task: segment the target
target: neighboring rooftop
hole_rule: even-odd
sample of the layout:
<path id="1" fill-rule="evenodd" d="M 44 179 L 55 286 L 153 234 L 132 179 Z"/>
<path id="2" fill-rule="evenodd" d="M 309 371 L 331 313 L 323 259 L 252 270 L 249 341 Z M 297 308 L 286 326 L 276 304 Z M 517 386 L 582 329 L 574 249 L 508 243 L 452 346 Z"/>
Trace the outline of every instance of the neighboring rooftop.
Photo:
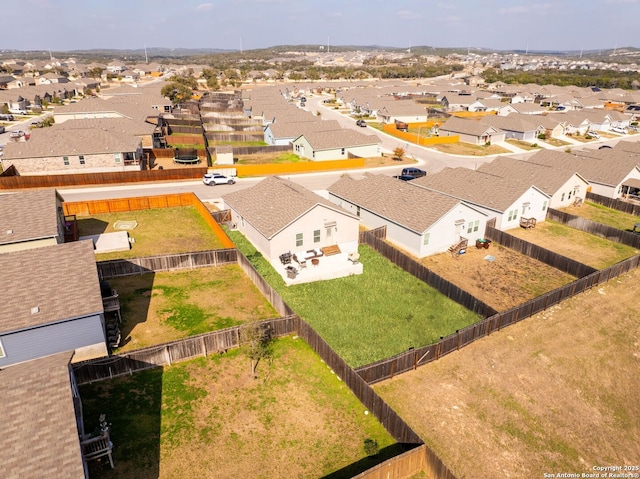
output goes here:
<path id="1" fill-rule="evenodd" d="M 46 477 L 72 479 L 85 479 L 84 469 L 73 399 L 69 365 L 72 353 L 66 352 L 0 369 L 0 411 L 2 411 L 2 434 L 0 434 L 0 461 L 3 479 L 21 479 Z"/>
<path id="2" fill-rule="evenodd" d="M 56 190 L 51 190 L 27 191 L 0 195 L 0 223 L 2 230 L 0 230 L 0 244 L 17 243 L 30 240 L 56 237 L 59 233 L 58 224 L 57 198 L 62 202 L 62 198 Z"/>
<path id="3" fill-rule="evenodd" d="M 79 317 L 102 313 L 103 307 L 93 245 L 92 241 L 80 241 L 0 254 L 0 328 L 0 332 L 9 332 Z"/>
<path id="4" fill-rule="evenodd" d="M 250 188 L 227 194 L 223 196 L 224 202 L 236 211 L 249 223 L 266 237 L 270 238 L 308 211 L 318 205 L 323 205 L 328 208 L 338 211 L 350 216 L 351 214 L 313 192 L 297 184 L 276 176 L 271 176 Z"/>

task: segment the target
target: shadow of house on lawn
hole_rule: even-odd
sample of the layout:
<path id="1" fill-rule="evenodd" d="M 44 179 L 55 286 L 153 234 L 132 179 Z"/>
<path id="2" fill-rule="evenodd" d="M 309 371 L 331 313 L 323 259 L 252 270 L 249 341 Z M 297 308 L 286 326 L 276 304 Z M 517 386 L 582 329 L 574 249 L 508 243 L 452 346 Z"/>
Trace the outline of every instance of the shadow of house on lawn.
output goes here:
<path id="1" fill-rule="evenodd" d="M 121 309 L 122 322 L 120 326 L 121 336 L 121 341 L 119 347 L 121 348 L 131 341 L 131 333 L 138 324 L 145 323 L 150 312 L 150 305 L 155 276 L 155 273 L 150 271 L 146 273 L 116 278 L 112 278 L 108 280 L 111 285 L 118 293 Z"/>
<path id="2" fill-rule="evenodd" d="M 110 380 L 105 380 L 79 386 L 86 432 L 90 432 L 96 429 L 100 415 L 105 413 L 107 422 L 111 425 L 110 436 L 113 446 L 113 458 L 116 469 L 111 469 L 108 459 L 89 461 L 89 477 L 95 479 L 116 477 L 154 479 L 159 477 L 162 399 L 163 375 L 163 368 L 155 368 L 127 376 L 123 376 Z"/>
<path id="3" fill-rule="evenodd" d="M 77 218 L 79 236 L 83 236 L 96 235 L 105 233 L 109 226 L 109 223 L 98 219 L 86 217 Z"/>

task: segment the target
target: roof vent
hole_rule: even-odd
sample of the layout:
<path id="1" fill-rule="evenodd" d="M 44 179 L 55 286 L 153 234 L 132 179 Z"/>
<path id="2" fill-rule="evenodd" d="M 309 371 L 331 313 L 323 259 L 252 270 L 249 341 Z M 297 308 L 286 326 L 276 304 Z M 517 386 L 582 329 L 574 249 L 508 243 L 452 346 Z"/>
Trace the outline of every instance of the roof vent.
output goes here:
<path id="1" fill-rule="evenodd" d="M 36 314 L 40 312 L 40 310 L 39 306 L 36 306 L 31 308 L 31 314 Z"/>

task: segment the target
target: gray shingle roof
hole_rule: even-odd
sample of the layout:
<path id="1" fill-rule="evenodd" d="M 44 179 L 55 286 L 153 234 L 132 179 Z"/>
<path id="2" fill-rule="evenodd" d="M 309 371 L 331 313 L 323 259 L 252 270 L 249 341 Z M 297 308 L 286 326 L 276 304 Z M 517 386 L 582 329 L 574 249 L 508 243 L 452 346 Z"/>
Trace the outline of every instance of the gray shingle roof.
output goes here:
<path id="1" fill-rule="evenodd" d="M 500 212 L 505 211 L 532 186 L 532 182 L 524 183 L 515 179 L 507 178 L 465 168 L 447 168 L 438 173 L 413 180 L 412 184 L 444 193 L 474 204 L 479 205 Z"/>
<path id="2" fill-rule="evenodd" d="M 0 440 L 0 461 L 3 479 L 19 479 L 47 477 L 65 479 L 81 479 L 85 478 L 70 381 L 69 362 L 73 353 L 66 352 L 8 367 L 0 371 L 0 409 L 2 416 Z"/>
<path id="3" fill-rule="evenodd" d="M 329 201 L 299 185 L 275 176 L 267 178 L 250 188 L 228 194 L 223 196 L 224 202 L 267 238 L 271 238 L 279 231 L 317 205 L 323 205 L 348 216 L 354 216 Z"/>
<path id="4" fill-rule="evenodd" d="M 102 313 L 103 307 L 93 245 L 91 240 L 82 241 L 0 254 L 0 332 L 9 332 L 50 323 L 66 319 Z M 31 309 L 38 306 L 39 312 L 32 314 Z"/>
<path id="5" fill-rule="evenodd" d="M 415 232 L 421 234 L 429 228 L 445 214 L 461 202 L 450 196 L 431 191 L 411 185 L 411 182 L 406 182 L 382 175 L 366 175 L 363 179 L 358 180 L 346 175 L 328 188 L 329 192 L 349 202 L 398 224 L 402 225 Z"/>
<path id="6" fill-rule="evenodd" d="M 369 145 L 377 145 L 382 141 L 375 135 L 366 135 L 350 129 L 339 129 L 341 130 L 321 131 L 314 131 L 303 134 L 314 150 L 318 151 L 339 148 L 344 148 Z"/>
<path id="7" fill-rule="evenodd" d="M 58 234 L 58 214 L 56 208 L 56 197 L 61 198 L 56 190 L 29 191 L 0 195 L 0 244 L 8 244 L 43 238 L 55 238 Z M 8 235 L 8 231 L 13 232 Z"/>
<path id="8" fill-rule="evenodd" d="M 29 141 L 22 142 L 9 142 L 5 147 L 5 159 L 9 160 L 98 154 L 131 152 L 136 151 L 141 144 L 141 140 L 132 134 L 114 130 L 94 129 L 80 129 L 72 130 L 53 127 L 34 130 Z"/>
<path id="9" fill-rule="evenodd" d="M 450 131 L 454 133 L 459 133 L 478 136 L 484 135 L 488 132 L 495 131 L 495 128 L 475 120 L 464 119 L 459 117 L 451 116 L 438 128 L 443 131 Z"/>
<path id="10" fill-rule="evenodd" d="M 521 161 L 510 157 L 500 156 L 491 161 L 480 166 L 478 171 L 513 179 L 526 183 L 531 183 L 547 194 L 551 196 L 557 192 L 575 173 L 569 170 L 554 168 L 550 166 L 537 164 L 526 161 Z"/>
<path id="11" fill-rule="evenodd" d="M 618 185 L 639 163 L 637 156 L 627 154 L 618 156 L 612 151 L 598 150 L 581 155 L 580 152 L 568 153 L 555 150 L 542 150 L 537 152 L 527 160 L 531 162 L 561 168 L 578 173 L 589 182 L 612 186 Z"/>

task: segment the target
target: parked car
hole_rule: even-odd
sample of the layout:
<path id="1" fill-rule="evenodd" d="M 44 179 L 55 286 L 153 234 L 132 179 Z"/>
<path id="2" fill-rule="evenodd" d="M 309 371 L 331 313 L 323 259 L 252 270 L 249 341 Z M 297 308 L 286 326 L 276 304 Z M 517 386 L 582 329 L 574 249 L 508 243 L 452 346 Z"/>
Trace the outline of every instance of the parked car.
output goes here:
<path id="1" fill-rule="evenodd" d="M 26 136 L 25 135 L 24 131 L 20 130 L 16 130 L 18 131 L 12 131 L 10 134 L 10 138 L 20 138 L 24 136 Z"/>
<path id="2" fill-rule="evenodd" d="M 367 124 L 365 120 L 364 120 L 361 119 L 356 121 L 356 125 L 360 127 L 367 127 Z"/>
<path id="3" fill-rule="evenodd" d="M 5 128 L 4 126 L 0 126 L 0 134 L 4 133 L 5 132 Z"/>
<path id="4" fill-rule="evenodd" d="M 422 177 L 427 175 L 426 171 L 417 168 L 409 167 L 403 169 L 400 176 L 412 176 L 413 178 L 417 178 Z"/>
<path id="5" fill-rule="evenodd" d="M 399 175 L 392 177 L 404 181 L 410 181 L 415 179 L 416 177 L 409 175 Z"/>
<path id="6" fill-rule="evenodd" d="M 214 186 L 220 184 L 231 184 L 229 185 L 235 184 L 235 179 L 232 177 L 228 177 L 221 174 L 215 173 L 208 173 L 203 176 L 203 184 L 210 186 Z"/>
<path id="7" fill-rule="evenodd" d="M 0 120 L 5 121 L 14 121 L 14 116 L 10 114 L 0 114 Z"/>
<path id="8" fill-rule="evenodd" d="M 10 113 L 23 115 L 27 115 L 27 111 L 22 109 L 9 109 Z"/>
<path id="9" fill-rule="evenodd" d="M 611 127 L 610 131 L 614 132 L 615 133 L 622 134 L 626 134 L 626 130 L 624 128 L 618 127 Z"/>
<path id="10" fill-rule="evenodd" d="M 600 135 L 596 132 L 594 131 L 590 131 L 586 133 L 586 137 L 588 138 L 595 139 L 600 139 Z"/>

